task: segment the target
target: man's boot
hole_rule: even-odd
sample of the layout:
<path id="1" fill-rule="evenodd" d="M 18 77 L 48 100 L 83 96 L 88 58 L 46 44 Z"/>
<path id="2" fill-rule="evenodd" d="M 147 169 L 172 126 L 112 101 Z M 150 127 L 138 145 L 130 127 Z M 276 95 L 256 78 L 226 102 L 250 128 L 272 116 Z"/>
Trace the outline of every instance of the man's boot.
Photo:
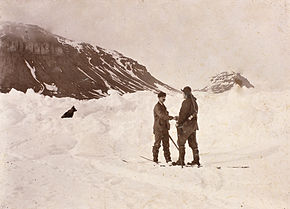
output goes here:
<path id="1" fill-rule="evenodd" d="M 171 164 L 175 166 L 176 165 L 181 165 L 181 166 L 185 165 L 184 162 L 185 151 L 185 147 L 181 147 L 180 145 L 179 150 L 179 159 L 175 162 L 174 162 Z"/>
<path id="2" fill-rule="evenodd" d="M 152 150 L 153 154 L 153 162 L 158 163 L 158 155 L 159 149 L 157 149 L 157 148 L 153 146 Z"/>
<path id="3" fill-rule="evenodd" d="M 188 163 L 188 165 L 193 165 L 191 166 L 196 165 L 199 167 L 200 167 L 200 164 L 199 159 L 200 161 L 199 157 L 199 153 L 198 149 L 194 150 L 193 151 L 193 161 Z"/>
<path id="4" fill-rule="evenodd" d="M 165 156 L 166 163 L 168 163 L 172 161 L 171 158 L 170 154 L 169 147 L 165 147 L 163 148 L 164 154 L 164 158 Z"/>
<path id="5" fill-rule="evenodd" d="M 193 166 L 194 165 L 198 165 L 196 166 L 200 167 L 199 156 L 197 156 L 199 155 L 195 156 L 193 161 L 186 164 Z"/>
<path id="6" fill-rule="evenodd" d="M 171 154 L 165 156 L 166 163 L 172 162 L 170 155 Z"/>
<path id="7" fill-rule="evenodd" d="M 166 163 L 171 163 L 172 161 L 170 157 L 168 158 L 166 158 Z"/>

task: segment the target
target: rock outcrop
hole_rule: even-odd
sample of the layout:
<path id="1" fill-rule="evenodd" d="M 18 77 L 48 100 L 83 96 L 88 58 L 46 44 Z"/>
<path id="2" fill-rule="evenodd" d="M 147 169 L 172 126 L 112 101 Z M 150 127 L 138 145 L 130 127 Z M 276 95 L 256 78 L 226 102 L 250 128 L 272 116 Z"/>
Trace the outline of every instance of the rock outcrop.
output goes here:
<path id="1" fill-rule="evenodd" d="M 254 88 L 254 86 L 244 77 L 239 73 L 231 72 L 223 72 L 219 74 L 215 76 L 214 76 L 210 79 L 210 83 L 205 87 L 202 89 L 196 91 L 199 91 L 216 93 L 222 93 L 229 90 L 236 85 L 240 86 L 238 87 Z"/>
<path id="2" fill-rule="evenodd" d="M 7 22 L 0 24 L 0 92 L 7 93 L 13 88 L 25 92 L 28 88 L 32 88 L 36 92 L 46 95 L 58 97 L 71 97 L 79 99 L 90 99 L 103 97 L 107 95 L 108 90 L 116 90 L 121 94 L 125 93 L 145 90 L 158 91 L 160 87 L 175 91 L 175 89 L 159 81 L 148 72 L 145 66 L 141 65 L 136 61 L 117 52 L 108 50 L 86 43 L 79 43 L 53 34 L 37 26 L 33 25 L 19 24 Z"/>

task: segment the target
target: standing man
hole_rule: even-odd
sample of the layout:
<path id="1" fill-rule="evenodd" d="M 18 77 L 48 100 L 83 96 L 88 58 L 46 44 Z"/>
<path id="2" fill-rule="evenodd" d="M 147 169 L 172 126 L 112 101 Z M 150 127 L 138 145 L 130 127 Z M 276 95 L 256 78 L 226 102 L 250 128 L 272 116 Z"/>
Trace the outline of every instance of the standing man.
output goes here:
<path id="1" fill-rule="evenodd" d="M 193 161 L 187 164 L 192 165 L 196 165 L 200 166 L 198 145 L 196 139 L 196 130 L 198 130 L 197 117 L 198 110 L 198 106 L 196 102 L 196 98 L 192 95 L 190 87 L 186 86 L 181 91 L 183 92 L 184 100 L 181 107 L 179 114 L 180 115 L 175 118 L 177 121 L 176 125 L 177 129 L 178 137 L 179 155 L 179 159 L 175 162 L 174 161 L 173 165 L 179 165 L 183 166 L 184 164 L 185 150 L 185 144 L 188 139 L 188 141 L 189 145 L 192 150 L 193 154 Z"/>
<path id="2" fill-rule="evenodd" d="M 164 156 L 167 163 L 171 162 L 171 158 L 169 148 L 169 132 L 168 132 L 170 128 L 169 120 L 172 120 L 173 118 L 174 117 L 170 116 L 164 104 L 166 97 L 166 93 L 162 92 L 161 91 L 158 95 L 158 103 L 155 105 L 154 110 L 154 123 L 153 132 L 155 136 L 155 140 L 154 145 L 152 150 L 153 154 L 153 161 L 157 163 L 158 163 L 158 154 L 161 142 L 162 141 Z"/>

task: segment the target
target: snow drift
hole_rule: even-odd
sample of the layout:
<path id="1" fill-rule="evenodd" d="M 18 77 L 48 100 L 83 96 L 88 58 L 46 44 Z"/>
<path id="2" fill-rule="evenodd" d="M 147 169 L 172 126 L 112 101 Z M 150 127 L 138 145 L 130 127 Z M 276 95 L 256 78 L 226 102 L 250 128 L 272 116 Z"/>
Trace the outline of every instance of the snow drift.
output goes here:
<path id="1" fill-rule="evenodd" d="M 152 109 L 158 98 L 151 92 L 138 92 L 121 96 L 114 92 L 110 92 L 111 96 L 96 100 L 82 101 L 71 98 L 53 98 L 36 94 L 31 89 L 26 94 L 13 90 L 8 94 L 0 94 L 0 119 L 1 123 L 0 142 L 1 171 L 0 176 L 0 204 L 2 208 L 52 208 L 56 209 L 71 208 L 139 208 L 153 209 L 193 208 L 206 209 L 245 208 L 250 209 L 265 208 L 287 208 L 289 204 L 288 192 L 289 184 L 289 140 L 290 134 L 288 121 L 290 116 L 290 102 L 289 91 L 277 92 L 259 92 L 254 89 L 247 89 L 234 87 L 231 91 L 220 94 L 196 93 L 200 110 L 198 118 L 201 131 L 197 134 L 203 168 L 155 167 L 148 161 L 141 159 L 140 154 L 151 158 L 151 149 L 153 142 L 152 126 L 153 122 Z M 167 98 L 166 104 L 171 115 L 177 115 L 183 98 L 180 94 L 171 93 Z M 74 104 L 78 110 L 72 119 L 60 119 L 61 115 Z M 172 121 L 170 134 L 176 141 L 176 132 Z M 175 161 L 178 155 L 175 147 L 171 145 L 172 156 Z M 192 160 L 192 152 L 187 150 L 186 161 Z M 236 166 L 249 166 L 248 169 L 231 168 Z M 159 159 L 164 162 L 161 149 Z M 215 169 L 218 165 L 222 169 Z"/>

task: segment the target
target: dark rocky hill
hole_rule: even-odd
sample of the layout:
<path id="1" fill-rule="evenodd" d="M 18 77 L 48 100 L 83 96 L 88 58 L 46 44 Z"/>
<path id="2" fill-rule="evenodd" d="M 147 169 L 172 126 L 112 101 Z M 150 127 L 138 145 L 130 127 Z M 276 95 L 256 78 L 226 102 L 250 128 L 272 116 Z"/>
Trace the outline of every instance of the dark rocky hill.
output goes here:
<path id="1" fill-rule="evenodd" d="M 36 92 L 46 95 L 58 97 L 71 97 L 79 99 L 88 99 L 104 97 L 110 89 L 123 93 L 147 90 L 154 91 L 159 91 L 159 87 L 175 91 L 175 89 L 163 83 L 155 78 L 147 71 L 146 67 L 140 64 L 136 61 L 117 52 L 108 50 L 86 43 L 79 43 L 53 34 L 35 25 L 20 24 L 5 22 L 0 24 L 0 92 L 4 93 L 9 92 L 12 88 L 24 92 L 30 87 Z"/>

